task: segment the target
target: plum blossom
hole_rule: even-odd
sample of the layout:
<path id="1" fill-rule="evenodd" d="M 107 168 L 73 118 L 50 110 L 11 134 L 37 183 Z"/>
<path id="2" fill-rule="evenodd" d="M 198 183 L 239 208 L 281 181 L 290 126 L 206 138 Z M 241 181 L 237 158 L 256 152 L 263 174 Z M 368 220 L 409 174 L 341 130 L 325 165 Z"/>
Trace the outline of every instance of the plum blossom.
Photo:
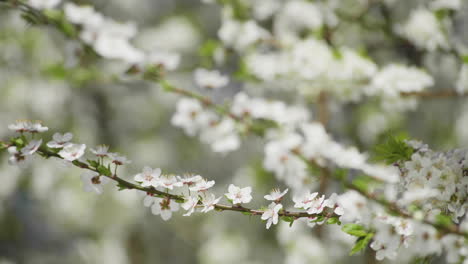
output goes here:
<path id="1" fill-rule="evenodd" d="M 218 36 L 225 45 L 229 47 L 232 47 L 237 50 L 241 51 L 245 49 L 251 45 L 261 40 L 269 38 L 270 36 L 269 32 L 261 27 L 254 21 L 250 20 L 243 22 L 238 21 L 230 19 L 224 19 L 222 25 L 218 32 Z"/>
<path id="2" fill-rule="evenodd" d="M 19 120 L 18 120 L 14 123 L 7 126 L 11 130 L 22 133 L 24 132 L 35 133 L 40 133 L 48 131 L 48 127 L 43 126 L 40 121 Z"/>
<path id="3" fill-rule="evenodd" d="M 307 209 L 311 207 L 312 206 L 312 202 L 317 198 L 318 194 L 318 192 L 310 193 L 310 191 L 308 191 L 295 195 L 293 198 L 294 203 L 295 203 L 294 207 L 296 208 L 300 208 Z"/>
<path id="4" fill-rule="evenodd" d="M 204 179 L 201 180 L 195 183 L 195 185 L 189 188 L 191 190 L 189 191 L 201 192 L 205 191 L 214 186 L 215 182 L 214 180 L 208 181 Z"/>
<path id="5" fill-rule="evenodd" d="M 164 68 L 164 70 L 171 71 L 176 70 L 180 63 L 180 55 L 177 53 L 165 51 L 157 50 L 159 51 L 154 51 L 149 54 L 148 57 L 145 62 L 148 65 L 153 65 L 160 66 Z"/>
<path id="6" fill-rule="evenodd" d="M 397 64 L 390 64 L 381 69 L 372 79 L 367 91 L 369 95 L 375 95 L 380 94 L 386 96 L 394 97 L 398 96 L 400 92 L 419 92 L 434 84 L 434 79 L 427 73 L 415 67 L 409 67 Z"/>
<path id="7" fill-rule="evenodd" d="M 175 175 L 162 175 L 158 180 L 158 186 L 171 190 L 172 190 L 176 187 L 182 187 L 183 185 L 183 183 L 179 181 Z"/>
<path id="8" fill-rule="evenodd" d="M 63 148 L 66 144 L 70 143 L 69 142 L 73 137 L 74 136 L 70 133 L 61 134 L 59 133 L 54 133 L 53 138 L 53 140 L 47 143 L 47 146 L 51 148 Z"/>
<path id="9" fill-rule="evenodd" d="M 251 193 L 252 189 L 251 187 L 247 187 L 241 188 L 236 186 L 232 184 L 230 184 L 228 188 L 228 193 L 224 194 L 228 199 L 232 201 L 233 204 L 249 203 L 252 199 Z"/>
<path id="10" fill-rule="evenodd" d="M 400 34 L 412 42 L 417 46 L 425 49 L 429 51 L 434 51 L 438 48 L 447 48 L 448 44 L 438 20 L 435 14 L 427 9 L 419 8 L 411 12 L 409 19 L 404 25 L 397 29 Z"/>
<path id="11" fill-rule="evenodd" d="M 273 202 L 268 206 L 268 209 L 264 211 L 264 212 L 261 217 L 262 220 L 267 220 L 266 228 L 269 229 L 273 223 L 275 226 L 278 222 L 279 218 L 278 212 L 283 208 L 282 204 L 277 204 Z"/>
<path id="12" fill-rule="evenodd" d="M 235 122 L 230 118 L 224 118 L 219 122 L 212 125 L 208 128 L 203 131 L 200 137 L 201 140 L 206 143 L 211 144 L 211 147 L 214 152 L 225 153 L 238 149 L 240 145 L 240 138 L 237 131 Z"/>
<path id="13" fill-rule="evenodd" d="M 42 139 L 38 140 L 32 140 L 25 146 L 20 150 L 15 146 L 10 146 L 8 149 L 9 154 L 11 155 L 8 161 L 10 165 L 20 165 L 25 164 L 40 147 L 42 143 Z"/>
<path id="14" fill-rule="evenodd" d="M 109 156 L 113 163 L 117 165 L 123 165 L 131 163 L 131 160 L 127 159 L 128 158 L 117 153 L 109 153 Z"/>
<path id="15" fill-rule="evenodd" d="M 144 201 L 143 199 L 143 204 L 145 207 L 149 207 L 153 205 L 156 199 L 157 198 L 152 195 L 153 194 L 147 193 L 145 196 Z"/>
<path id="16" fill-rule="evenodd" d="M 83 189 L 87 192 L 94 192 L 98 194 L 102 194 L 104 185 L 111 181 L 110 179 L 104 176 L 100 176 L 99 173 L 97 173 L 92 171 L 88 171 L 86 172 L 81 174 L 81 179 L 83 183 Z"/>
<path id="17" fill-rule="evenodd" d="M 76 160 L 80 158 L 84 155 L 86 147 L 86 145 L 84 144 L 75 144 L 69 143 L 71 144 L 67 144 L 62 150 L 61 149 L 58 153 L 62 158 L 68 161 L 72 161 Z"/>
<path id="18" fill-rule="evenodd" d="M 280 189 L 273 189 L 269 194 L 264 196 L 265 199 L 271 201 L 280 201 L 283 197 L 288 191 L 288 189 L 286 189 L 282 192 L 281 193 Z"/>
<path id="19" fill-rule="evenodd" d="M 22 156 L 23 155 L 31 155 L 33 154 L 39 149 L 42 144 L 42 139 L 38 139 L 40 140 L 32 140 L 25 146 L 21 149 Z"/>
<path id="20" fill-rule="evenodd" d="M 108 152 L 109 148 L 109 146 L 105 145 L 100 145 L 96 147 L 98 148 L 92 149 L 90 149 L 91 152 L 98 157 L 105 157 L 109 156 L 110 153 Z"/>
<path id="21" fill-rule="evenodd" d="M 190 175 L 183 177 L 177 176 L 178 181 L 182 183 L 183 185 L 192 186 L 199 182 L 203 180 L 203 178 L 199 175 Z"/>
<path id="22" fill-rule="evenodd" d="M 160 215 L 163 220 L 166 221 L 170 219 L 172 215 L 172 212 L 175 212 L 179 210 L 179 204 L 176 202 L 168 198 L 154 198 L 153 204 L 152 204 L 151 208 L 151 212 L 155 215 Z"/>
<path id="23" fill-rule="evenodd" d="M 194 136 L 197 132 L 204 128 L 215 119 L 214 115 L 210 112 L 205 110 L 199 101 L 194 99 L 188 98 L 183 98 L 178 101 L 177 105 L 177 109 L 171 120 L 171 124 L 175 126 L 183 128 L 185 133 L 190 136 Z"/>
<path id="24" fill-rule="evenodd" d="M 210 194 L 206 196 L 202 199 L 203 207 L 201 210 L 201 212 L 206 213 L 214 209 L 216 204 L 220 201 L 221 197 L 217 198 L 216 198 L 214 194 Z"/>
<path id="25" fill-rule="evenodd" d="M 194 71 L 194 75 L 195 83 L 199 86 L 204 88 L 213 89 L 217 89 L 227 85 L 230 79 L 226 76 L 221 74 L 219 71 L 215 70 L 211 71 L 206 69 L 200 68 L 199 68 Z"/>
<path id="26" fill-rule="evenodd" d="M 140 182 L 142 187 L 147 187 L 151 186 L 157 188 L 159 185 L 159 181 L 161 173 L 161 169 L 159 168 L 153 169 L 149 167 L 145 166 L 142 172 L 134 176 L 134 180 L 138 182 Z"/>
<path id="27" fill-rule="evenodd" d="M 187 212 L 183 215 L 185 216 L 189 216 L 194 212 L 197 205 L 198 205 L 199 199 L 198 197 L 194 196 L 190 196 L 182 205 L 182 206 Z"/>

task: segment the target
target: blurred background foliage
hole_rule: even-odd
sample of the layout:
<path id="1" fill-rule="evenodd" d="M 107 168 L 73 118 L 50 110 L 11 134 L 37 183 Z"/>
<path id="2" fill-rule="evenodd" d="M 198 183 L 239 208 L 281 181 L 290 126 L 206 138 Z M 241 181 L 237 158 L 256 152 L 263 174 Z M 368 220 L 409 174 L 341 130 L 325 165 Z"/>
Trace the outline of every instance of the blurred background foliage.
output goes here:
<path id="1" fill-rule="evenodd" d="M 327 226 L 321 234 L 298 224 L 289 229 L 286 222 L 267 232 L 259 219 L 230 212 L 214 213 L 184 217 L 179 213 L 166 223 L 142 205 L 143 196 L 131 190 L 118 191 L 110 185 L 101 197 L 81 191 L 79 170 L 52 160 L 37 160 L 26 171 L 7 165 L 6 153 L 0 153 L 0 263 L 294 263 L 329 263 L 370 262 L 369 253 L 351 258 L 347 256 L 354 238 L 340 232 L 338 226 Z M 283 187 L 273 176 L 262 169 L 262 141 L 248 137 L 240 150 L 227 155 L 217 155 L 197 140 L 186 136 L 182 130 L 171 127 L 170 119 L 178 97 L 165 93 L 153 84 L 129 79 L 113 78 L 113 72 L 123 66 L 116 62 L 97 59 L 90 54 L 75 55 L 77 44 L 67 40 L 53 28 L 31 26 L 24 22 L 19 12 L 0 5 L 0 138 L 8 138 L 7 124 L 24 118 L 41 120 L 54 131 L 62 132 L 71 131 L 75 136 L 74 141 L 86 143 L 90 147 L 105 143 L 134 161 L 120 172 L 129 178 L 145 165 L 162 168 L 164 172 L 179 173 L 192 172 L 216 180 L 215 193 L 224 194 L 227 184 L 252 185 L 254 190 L 254 206 L 262 206 L 261 197 L 273 187 Z M 210 51 L 209 39 L 214 39 L 220 22 L 220 13 L 216 5 L 204 5 L 194 0 L 133 0 L 103 1 L 76 1 L 91 4 L 100 12 L 121 21 L 135 21 L 141 31 L 133 44 L 144 49 L 162 49 L 180 52 L 183 56 L 182 70 L 168 77 L 182 87 L 193 87 L 191 72 L 195 65 L 206 62 L 200 55 Z M 468 146 L 468 106 L 466 99 L 448 99 L 422 100 L 417 110 L 411 112 L 385 111 L 374 101 L 356 104 L 331 103 L 330 130 L 339 141 L 359 146 L 362 151 L 369 151 L 372 144 L 381 141 L 386 132 L 405 132 L 412 138 L 420 139 L 439 150 Z M 456 58 L 440 53 L 422 54 L 398 43 L 388 42 L 389 48 L 382 49 L 379 43 L 387 42 L 381 30 L 365 30 L 357 21 L 339 28 L 337 42 L 358 48 L 366 45 L 368 54 L 378 63 L 404 62 L 425 67 L 438 80 L 435 89 L 450 89 L 457 74 Z M 260 96 L 266 94 L 288 101 L 298 100 L 286 89 L 279 89 L 234 81 L 228 89 L 208 94 L 220 102 L 242 88 Z M 467 39 L 468 8 L 465 3 L 465 11 L 458 13 L 455 19 L 458 36 L 462 42 Z M 359 14 L 362 0 L 343 0 L 342 9 L 350 14 Z M 407 7 L 418 1 L 400 1 L 399 6 L 391 11 L 395 19 L 407 17 Z M 381 17 L 371 9 L 366 23 L 378 25 Z M 306 256 L 307 262 L 301 262 L 297 255 Z M 237 68 L 225 68 L 229 72 L 237 72 Z M 51 131 L 44 138 L 50 138 Z"/>

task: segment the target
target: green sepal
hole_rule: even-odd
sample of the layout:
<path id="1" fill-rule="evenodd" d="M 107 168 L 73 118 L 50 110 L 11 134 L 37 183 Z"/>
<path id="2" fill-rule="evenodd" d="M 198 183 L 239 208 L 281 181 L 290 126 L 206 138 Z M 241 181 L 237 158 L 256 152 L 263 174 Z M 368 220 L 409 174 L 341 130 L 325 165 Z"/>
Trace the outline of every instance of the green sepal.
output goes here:
<path id="1" fill-rule="evenodd" d="M 334 224 L 341 225 L 341 223 L 339 219 L 339 217 L 333 217 L 329 218 L 326 222 L 328 224 Z"/>

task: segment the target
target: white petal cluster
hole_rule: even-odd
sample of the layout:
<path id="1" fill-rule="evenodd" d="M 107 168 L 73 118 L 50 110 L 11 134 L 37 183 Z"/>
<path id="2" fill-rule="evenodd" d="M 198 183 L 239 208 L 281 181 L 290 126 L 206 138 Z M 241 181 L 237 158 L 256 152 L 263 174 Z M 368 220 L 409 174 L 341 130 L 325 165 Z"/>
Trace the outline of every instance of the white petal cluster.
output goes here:
<path id="1" fill-rule="evenodd" d="M 172 213 L 178 211 L 180 207 L 178 203 L 170 199 L 164 198 L 152 197 L 154 196 L 147 195 L 144 200 L 144 205 L 147 207 L 151 206 L 151 210 L 152 214 L 156 215 L 160 215 L 163 220 L 165 221 L 169 220 L 172 216 Z"/>
<path id="2" fill-rule="evenodd" d="M 267 220 L 266 228 L 269 229 L 273 223 L 275 225 L 278 223 L 279 219 L 279 217 L 278 212 L 283 208 L 282 204 L 278 204 L 273 202 L 267 207 L 269 208 L 265 210 L 261 217 L 262 220 Z"/>
<path id="3" fill-rule="evenodd" d="M 199 68 L 194 71 L 194 79 L 196 84 L 200 87 L 206 88 L 209 89 L 218 89 L 225 86 L 229 83 L 229 79 L 227 76 L 223 75 L 218 71 L 217 70 L 213 70 L 211 71 L 206 69 L 200 68 Z"/>
<path id="4" fill-rule="evenodd" d="M 386 66 L 377 73 L 372 80 L 368 88 L 368 95 L 381 95 L 389 97 L 397 97 L 400 92 L 419 92 L 434 84 L 433 78 L 428 74 L 418 68 L 395 64 L 391 64 Z"/>
<path id="5" fill-rule="evenodd" d="M 426 9 L 421 8 L 412 11 L 408 20 L 402 27 L 398 29 L 399 33 L 419 47 L 425 49 L 429 51 L 434 51 L 438 48 L 446 48 L 448 45 L 447 40 L 442 31 L 441 26 L 434 13 Z"/>
<path id="6" fill-rule="evenodd" d="M 219 117 L 213 112 L 203 108 L 200 102 L 194 99 L 184 98 L 178 101 L 176 113 L 172 116 L 171 123 L 175 126 L 182 127 L 188 136 L 195 136 L 198 132 L 200 135 L 200 139 L 204 142 L 211 145 L 213 151 L 223 153 L 229 152 L 238 149 L 240 145 L 240 138 L 234 120 L 228 117 L 219 120 Z"/>
<path id="7" fill-rule="evenodd" d="M 39 149 L 42 144 L 42 139 L 38 140 L 31 140 L 27 145 L 20 149 L 17 148 L 19 147 L 14 146 L 10 146 L 8 149 L 9 154 L 11 155 L 8 161 L 10 165 L 19 165 L 21 166 L 26 164 L 26 162 L 32 158 L 32 155 Z"/>
<path id="8" fill-rule="evenodd" d="M 105 58 L 122 60 L 126 62 L 133 63 L 141 62 L 144 58 L 143 52 L 134 47 L 129 40 L 137 34 L 137 27 L 132 23 L 121 24 L 96 12 L 92 6 L 79 6 L 72 3 L 66 3 L 64 7 L 65 14 L 68 20 L 75 24 L 81 25 L 82 29 L 80 33 L 80 37 L 83 41 L 92 46 L 97 53 Z"/>
<path id="9" fill-rule="evenodd" d="M 320 28 L 324 24 L 324 19 L 321 11 L 317 3 L 301 0 L 294 0 L 292 1 L 286 1 L 280 12 L 277 13 L 274 22 L 274 32 L 276 37 L 285 42 L 292 42 L 296 40 L 301 32 L 307 31 L 311 32 Z"/>
<path id="10" fill-rule="evenodd" d="M 37 121 L 21 120 L 19 120 L 14 123 L 7 126 L 11 130 L 21 133 L 27 132 L 28 133 L 40 133 L 48 131 L 48 127 L 43 126 L 41 122 Z"/>
<path id="11" fill-rule="evenodd" d="M 103 186 L 111 181 L 108 177 L 98 175 L 100 174 L 92 171 L 90 171 L 81 174 L 81 179 L 83 183 L 83 189 L 87 192 L 93 192 L 97 194 L 102 194 L 103 192 Z"/>
<path id="12" fill-rule="evenodd" d="M 51 148 L 63 148 L 67 143 L 68 145 L 69 141 L 73 138 L 73 136 L 70 132 L 64 134 L 56 133 L 53 136 L 53 140 L 47 143 L 47 146 Z"/>
<path id="13" fill-rule="evenodd" d="M 83 156 L 85 152 L 86 146 L 85 144 L 76 144 L 70 143 L 66 145 L 65 145 L 62 150 L 61 149 L 58 153 L 63 159 L 71 162 L 79 159 Z"/>
<path id="14" fill-rule="evenodd" d="M 248 203 L 252 200 L 252 196 L 251 195 L 252 189 L 251 187 L 247 187 L 241 188 L 232 184 L 230 184 L 228 188 L 228 192 L 224 195 L 230 200 L 231 200 L 234 205 L 237 204 Z"/>
<path id="15" fill-rule="evenodd" d="M 135 175 L 134 178 L 135 181 L 140 182 L 141 186 L 146 187 L 147 187 L 151 186 L 156 188 L 159 187 L 160 182 L 159 179 L 161 175 L 161 170 L 160 168 L 154 169 L 151 168 L 146 166 L 141 173 Z"/>
<path id="16" fill-rule="evenodd" d="M 218 32 L 218 36 L 220 39 L 226 46 L 231 47 L 239 51 L 242 51 L 247 48 L 253 44 L 262 40 L 268 39 L 270 35 L 268 31 L 260 27 L 255 21 L 251 20 L 243 22 L 231 19 L 224 19 L 222 25 Z"/>

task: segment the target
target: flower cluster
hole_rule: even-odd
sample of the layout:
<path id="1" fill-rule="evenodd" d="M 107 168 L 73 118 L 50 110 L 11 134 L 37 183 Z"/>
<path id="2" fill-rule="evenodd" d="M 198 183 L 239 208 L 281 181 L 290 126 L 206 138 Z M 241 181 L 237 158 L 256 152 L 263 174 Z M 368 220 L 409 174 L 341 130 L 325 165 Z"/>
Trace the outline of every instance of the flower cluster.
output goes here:
<path id="1" fill-rule="evenodd" d="M 222 198 L 208 191 L 216 184 L 213 180 L 207 180 L 199 175 L 190 175 L 180 176 L 169 174 L 163 174 L 160 168 L 155 169 L 145 166 L 139 174 L 135 174 L 133 178 L 146 193 L 143 203 L 145 207 L 151 207 L 151 212 L 156 215 L 160 215 L 163 220 L 168 220 L 172 217 L 172 213 L 177 211 L 182 207 L 186 212 L 183 216 L 189 216 L 198 211 L 204 213 L 210 212 L 215 209 L 221 210 L 236 210 L 255 215 L 261 215 L 261 219 L 267 221 L 266 225 L 267 229 L 279 222 L 280 215 L 288 216 L 283 210 L 282 200 L 289 190 L 274 189 L 263 198 L 271 202 L 267 208 L 258 210 L 247 209 L 241 205 L 252 202 L 252 190 L 250 186 L 240 187 L 231 183 L 225 196 L 232 206 L 218 204 Z M 39 151 L 42 156 L 59 158 L 70 162 L 74 165 L 87 170 L 81 175 L 84 191 L 102 194 L 104 185 L 116 179 L 121 184 L 121 188 L 134 188 L 132 184 L 117 177 L 117 167 L 130 162 L 126 157 L 108 151 L 110 147 L 102 145 L 90 150 L 94 157 L 90 159 L 84 159 L 86 145 L 69 142 L 73 137 L 71 133 L 60 134 L 56 132 L 53 136 L 53 140 L 44 145 L 42 139 L 28 141 L 27 137 L 23 134 L 12 142 L 8 149 L 11 154 L 10 164 L 16 165 Z M 336 193 L 326 200 L 324 194 L 320 198 L 316 197 L 318 193 L 309 194 L 305 197 L 293 199 L 295 203 L 294 207 L 304 209 L 303 216 L 300 211 L 292 214 L 296 217 L 308 217 L 312 220 L 323 214 L 325 208 L 332 208 L 332 212 L 327 213 L 326 217 L 341 216 L 343 211 L 336 203 Z M 19 122 L 9 126 L 13 131 L 20 126 Z M 111 164 L 115 167 L 114 173 L 111 172 Z M 178 194 L 170 194 L 171 191 Z"/>
<path id="2" fill-rule="evenodd" d="M 387 165 L 370 163 L 367 153 L 340 143 L 347 141 L 338 134 L 336 141 L 328 131 L 320 108 L 346 108 L 346 103 L 376 97 L 383 111 L 401 112 L 416 107 L 417 100 L 408 96 L 421 93 L 438 82 L 432 76 L 435 71 L 423 69 L 422 53 L 440 51 L 447 52 L 461 63 L 454 95 L 464 95 L 468 89 L 468 67 L 465 59 L 450 40 L 447 17 L 461 7 L 460 0 L 430 0 L 411 11 L 407 19 L 397 26 L 390 24 L 392 18 L 387 10 L 398 1 L 384 1 L 378 9 L 385 26 L 381 33 L 403 40 L 404 50 L 409 50 L 419 59 L 383 62 L 378 55 L 370 56 L 371 46 L 362 50 L 352 49 L 353 43 L 341 41 L 333 35 L 341 30 L 340 9 L 336 1 L 276 0 L 252 1 L 219 1 L 223 10 L 214 50 L 207 57 L 217 68 L 196 66 L 193 75 L 194 82 L 204 92 L 211 92 L 229 85 L 232 64 L 236 64 L 236 77 L 244 81 L 243 90 L 235 94 L 230 105 L 216 105 L 211 98 L 186 90 L 169 88 L 161 70 L 175 70 L 180 62 L 180 55 L 163 50 L 145 51 L 137 48 L 130 42 L 138 33 L 134 23 L 120 23 L 99 13 L 93 7 L 64 3 L 62 17 L 72 24 L 80 41 L 104 58 L 121 60 L 130 68 L 126 73 L 141 72 L 146 80 L 156 81 L 167 90 L 187 96 L 178 102 L 171 123 L 210 146 L 214 152 L 227 153 L 239 149 L 242 136 L 252 133 L 264 139 L 263 169 L 274 174 L 288 189 L 275 189 L 263 197 L 270 204 L 258 210 L 244 207 L 253 200 L 252 187 L 230 184 L 222 197 L 212 192 L 215 182 L 193 174 L 182 175 L 164 174 L 160 168 L 145 167 L 132 177 L 136 184 L 117 176 L 118 167 L 132 162 L 124 156 L 109 151 L 109 147 L 102 145 L 88 151 L 85 144 L 73 143 L 72 133 L 55 133 L 51 141 L 44 144 L 37 134 L 49 130 L 39 122 L 19 121 L 8 127 L 18 135 L 7 143 L 1 142 L 0 147 L 8 149 L 10 164 L 23 166 L 35 155 L 58 158 L 85 170 L 81 177 L 85 191 L 102 194 L 106 183 L 116 181 L 120 189 L 135 189 L 144 194 L 143 205 L 166 221 L 182 208 L 185 216 L 213 211 L 235 211 L 258 216 L 265 221 L 267 229 L 283 220 L 290 223 L 302 218 L 310 227 L 319 224 L 343 224 L 343 231 L 357 238 L 354 252 L 369 246 L 376 252 L 376 259 L 419 258 L 444 254 L 448 263 L 466 263 L 468 258 L 468 152 L 464 150 L 437 152 L 418 142 L 409 141 L 401 148 L 404 154 L 390 152 L 393 158 Z M 251 86 L 290 87 L 300 95 L 295 104 L 247 95 L 257 93 Z M 319 193 L 327 192 L 326 176 L 333 177 L 351 189 L 339 195 L 334 193 L 327 198 Z M 29 0 L 29 5 L 39 10 L 57 7 L 61 0 Z M 309 99 L 317 101 L 318 122 L 312 119 L 312 112 L 306 103 Z M 374 1 L 359 1 L 360 9 L 373 11 Z M 292 198 L 294 213 L 283 200 L 290 189 Z M 313 176 L 322 176 L 319 192 L 310 192 L 316 188 Z M 334 175 L 334 169 L 344 168 L 347 175 Z M 360 16 L 352 19 L 364 25 L 367 21 Z M 230 204 L 220 204 L 224 197 Z M 158 78 L 151 78 L 155 70 Z"/>

